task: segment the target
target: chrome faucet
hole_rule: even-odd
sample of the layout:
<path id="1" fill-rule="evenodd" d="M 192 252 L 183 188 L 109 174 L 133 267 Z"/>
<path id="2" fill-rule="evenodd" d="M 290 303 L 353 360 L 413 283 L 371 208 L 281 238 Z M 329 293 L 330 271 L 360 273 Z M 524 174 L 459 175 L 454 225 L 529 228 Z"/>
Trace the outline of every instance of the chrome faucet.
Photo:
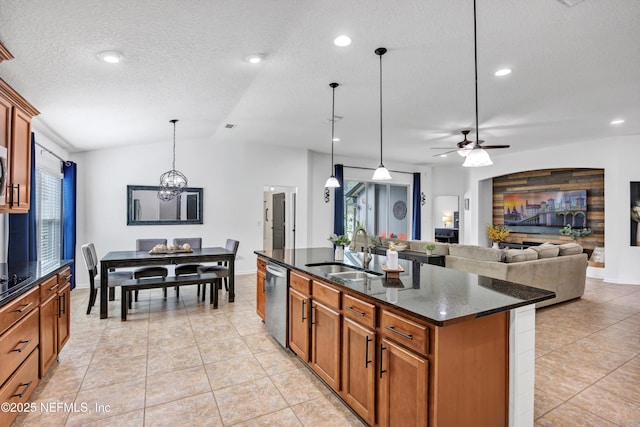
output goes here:
<path id="1" fill-rule="evenodd" d="M 367 268 L 372 258 L 370 251 L 368 236 L 366 229 L 362 226 L 358 226 L 354 232 L 353 239 L 350 246 L 350 250 L 356 251 L 356 239 L 359 232 L 363 232 L 365 241 L 363 249 L 363 257 L 362 262 L 363 268 Z"/>

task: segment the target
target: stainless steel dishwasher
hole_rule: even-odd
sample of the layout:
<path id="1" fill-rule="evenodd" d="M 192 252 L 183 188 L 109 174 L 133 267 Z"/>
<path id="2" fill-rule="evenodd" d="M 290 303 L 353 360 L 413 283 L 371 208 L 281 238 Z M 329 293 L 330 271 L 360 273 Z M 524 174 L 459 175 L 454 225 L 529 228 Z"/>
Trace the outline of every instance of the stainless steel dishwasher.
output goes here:
<path id="1" fill-rule="evenodd" d="M 276 340 L 285 348 L 287 347 L 287 306 L 288 282 L 287 269 L 274 263 L 267 262 L 266 269 L 266 277 L 265 296 L 266 300 L 265 315 L 265 324 L 267 329 Z"/>

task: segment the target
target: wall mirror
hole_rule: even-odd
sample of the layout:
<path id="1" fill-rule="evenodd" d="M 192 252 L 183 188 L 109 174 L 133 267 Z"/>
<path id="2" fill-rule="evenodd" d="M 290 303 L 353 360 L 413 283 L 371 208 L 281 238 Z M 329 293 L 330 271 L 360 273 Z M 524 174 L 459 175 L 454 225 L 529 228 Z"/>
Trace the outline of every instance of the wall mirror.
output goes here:
<path id="1" fill-rule="evenodd" d="M 145 186 L 127 185 L 127 225 L 165 225 L 188 224 L 203 224 L 203 188 L 197 188 L 187 187 L 184 192 L 169 201 L 162 201 L 157 196 L 160 187 L 156 186 Z"/>

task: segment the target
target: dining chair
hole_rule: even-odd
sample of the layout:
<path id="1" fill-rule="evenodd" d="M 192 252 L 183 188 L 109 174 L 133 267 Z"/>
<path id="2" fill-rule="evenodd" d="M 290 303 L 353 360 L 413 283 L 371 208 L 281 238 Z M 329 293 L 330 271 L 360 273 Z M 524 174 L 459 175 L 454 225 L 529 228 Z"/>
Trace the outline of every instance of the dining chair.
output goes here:
<path id="1" fill-rule="evenodd" d="M 227 291 L 229 290 L 228 283 L 229 277 L 229 273 L 228 262 L 224 262 L 220 262 L 216 265 L 205 265 L 198 267 L 197 271 L 199 274 L 212 273 L 216 274 L 217 278 L 213 280 L 212 286 L 216 286 L 221 289 L 221 283 L 224 279 L 225 289 Z M 234 261 L 236 256 L 239 245 L 239 241 L 231 239 L 227 239 L 226 242 L 225 249 L 232 251 L 234 255 Z M 211 295 L 213 295 L 213 288 L 212 291 Z"/>
<path id="2" fill-rule="evenodd" d="M 82 244 L 81 249 L 85 264 L 89 274 L 90 296 L 86 315 L 90 314 L 92 308 L 97 298 L 98 289 L 100 288 L 100 279 L 98 271 L 98 260 L 94 243 Z M 116 271 L 108 273 L 108 286 L 111 294 L 115 287 L 121 286 L 123 282 L 132 278 L 132 272 L 128 271 Z"/>
<path id="3" fill-rule="evenodd" d="M 175 276 L 198 274 L 198 267 L 203 266 L 200 264 L 180 264 L 175 267 Z M 174 238 L 173 243 L 175 245 L 183 245 L 188 243 L 192 249 L 202 249 L 202 238 Z M 206 285 L 197 284 L 197 295 L 200 296 L 201 286 L 205 287 L 206 290 Z M 179 287 L 176 287 L 176 296 L 179 296 Z M 203 289 L 203 296 L 205 293 Z"/>
<path id="4" fill-rule="evenodd" d="M 133 271 L 133 278 L 137 279 L 149 277 L 167 277 L 168 273 L 168 269 L 163 266 L 148 266 L 144 267 L 139 267 Z M 167 243 L 167 239 L 136 239 L 136 251 L 149 251 L 157 245 L 161 244 L 166 245 Z M 138 291 L 134 291 L 135 301 L 138 301 Z M 166 299 L 167 293 L 166 288 L 163 288 L 164 296 Z M 130 297 L 128 301 L 132 301 Z"/>

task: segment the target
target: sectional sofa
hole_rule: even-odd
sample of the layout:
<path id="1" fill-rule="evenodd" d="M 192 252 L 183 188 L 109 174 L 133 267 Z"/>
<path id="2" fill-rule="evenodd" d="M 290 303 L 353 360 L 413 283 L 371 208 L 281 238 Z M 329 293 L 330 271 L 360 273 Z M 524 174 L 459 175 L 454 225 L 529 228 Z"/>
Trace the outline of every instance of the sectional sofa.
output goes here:
<path id="1" fill-rule="evenodd" d="M 523 284 L 556 292 L 556 298 L 535 304 L 538 308 L 581 297 L 584 293 L 588 258 L 582 247 L 576 243 L 568 243 L 560 245 L 545 244 L 524 249 L 496 249 L 472 245 L 437 243 L 433 255 L 445 255 L 445 267 L 452 268 L 494 278 Z M 425 253 L 424 244 L 434 242 L 391 239 L 383 239 L 379 242 L 382 247 L 388 247 L 390 243 L 406 245 L 407 254 Z"/>

